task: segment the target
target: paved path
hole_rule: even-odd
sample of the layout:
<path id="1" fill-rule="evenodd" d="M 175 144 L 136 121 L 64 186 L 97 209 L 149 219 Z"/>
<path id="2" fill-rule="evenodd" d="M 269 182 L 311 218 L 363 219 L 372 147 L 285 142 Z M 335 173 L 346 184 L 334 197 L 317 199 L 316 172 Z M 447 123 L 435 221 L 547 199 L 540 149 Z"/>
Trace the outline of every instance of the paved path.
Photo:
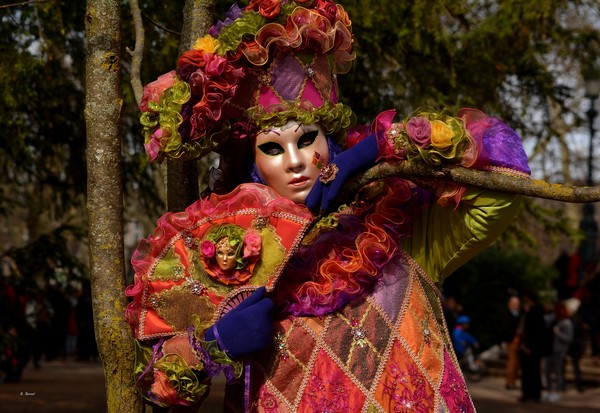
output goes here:
<path id="1" fill-rule="evenodd" d="M 24 371 L 22 381 L 18 383 L 0 383 L 0 412 L 15 413 L 105 413 L 103 370 L 100 364 L 77 363 L 72 361 L 42 363 L 41 369 L 36 371 L 30 366 Z M 489 376 L 480 382 L 468 384 L 479 413 L 531 413 L 535 412 L 552 413 L 600 413 L 600 387 L 588 388 L 581 394 L 569 389 L 558 403 L 523 404 L 518 402 L 519 391 L 504 389 L 502 378 Z M 213 386 L 213 396 L 206 401 L 202 411 L 208 413 L 218 412 L 220 385 L 216 382 Z"/>

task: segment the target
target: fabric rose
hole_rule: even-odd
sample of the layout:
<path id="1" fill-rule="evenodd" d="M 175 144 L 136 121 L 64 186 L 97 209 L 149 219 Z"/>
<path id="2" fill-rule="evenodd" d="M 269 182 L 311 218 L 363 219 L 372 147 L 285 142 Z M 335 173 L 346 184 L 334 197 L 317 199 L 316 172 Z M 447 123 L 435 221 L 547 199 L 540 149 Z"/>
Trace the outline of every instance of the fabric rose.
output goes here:
<path id="1" fill-rule="evenodd" d="M 247 258 L 253 256 L 258 256 L 260 253 L 262 241 L 259 233 L 255 230 L 249 229 L 244 236 L 244 247 L 243 258 Z"/>
<path id="2" fill-rule="evenodd" d="M 154 370 L 154 381 L 151 386 L 151 390 L 153 394 L 157 396 L 161 402 L 167 405 L 181 404 L 186 405 L 190 405 L 186 401 L 178 397 L 177 390 L 172 387 L 169 382 L 167 375 L 163 372 L 159 370 Z"/>
<path id="3" fill-rule="evenodd" d="M 426 117 L 422 116 L 417 116 L 412 118 L 407 122 L 406 127 L 406 131 L 409 137 L 413 143 L 417 146 L 421 148 L 425 148 L 431 143 L 432 133 L 432 125 Z"/>
<path id="4" fill-rule="evenodd" d="M 452 140 L 454 133 L 450 127 L 443 122 L 439 120 L 434 120 L 431 125 L 431 145 L 435 148 L 439 150 L 443 150 L 448 148 L 452 144 Z"/>
<path id="5" fill-rule="evenodd" d="M 281 8 L 281 0 L 251 0 L 247 8 L 251 10 L 258 11 L 261 15 L 267 19 L 271 19 L 279 15 Z"/>
<path id="6" fill-rule="evenodd" d="M 143 96 L 140 105 L 140 110 L 144 112 L 149 110 L 148 105 L 149 101 L 150 102 L 158 103 L 163 92 L 167 89 L 173 85 L 177 77 L 175 69 L 174 70 L 160 76 L 154 81 L 145 86 L 143 90 Z"/>
<path id="7" fill-rule="evenodd" d="M 322 15 L 328 19 L 332 24 L 335 20 L 337 15 L 337 7 L 335 3 L 331 0 L 319 0 L 316 4 L 315 9 Z"/>
<path id="8" fill-rule="evenodd" d="M 214 53 L 218 48 L 220 44 L 218 40 L 213 37 L 209 35 L 205 35 L 204 37 L 197 39 L 196 43 L 194 44 L 193 49 L 199 50 L 210 53 Z"/>
<path id="9" fill-rule="evenodd" d="M 238 121 L 232 125 L 230 136 L 235 140 L 237 139 L 240 140 L 246 139 L 254 137 L 258 133 L 258 129 L 254 123 L 249 121 Z"/>
<path id="10" fill-rule="evenodd" d="M 160 152 L 161 146 L 160 141 L 162 137 L 162 129 L 158 128 L 149 138 L 148 142 L 144 144 L 145 149 L 148 155 L 151 162 L 155 160 Z"/>
<path id="11" fill-rule="evenodd" d="M 212 241 L 208 240 L 206 240 L 202 242 L 200 247 L 202 255 L 207 258 L 211 258 L 215 256 L 215 252 L 216 250 L 215 245 Z"/>

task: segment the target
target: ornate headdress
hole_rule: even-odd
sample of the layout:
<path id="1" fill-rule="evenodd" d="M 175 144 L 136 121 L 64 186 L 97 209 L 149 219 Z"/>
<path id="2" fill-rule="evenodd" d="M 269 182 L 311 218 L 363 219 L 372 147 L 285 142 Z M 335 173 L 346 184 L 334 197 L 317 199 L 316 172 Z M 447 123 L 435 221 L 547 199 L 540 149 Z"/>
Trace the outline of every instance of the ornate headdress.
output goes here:
<path id="1" fill-rule="evenodd" d="M 252 0 L 244 10 L 233 4 L 224 20 L 213 26 L 205 37 L 198 39 L 192 50 L 183 53 L 178 62 L 178 72 L 172 71 L 146 86 L 140 107 L 143 113 L 141 119 L 145 133 L 145 147 L 151 160 L 199 158 L 212 151 L 221 152 L 233 140 L 246 138 L 265 128 L 280 126 L 292 118 L 301 123 L 320 123 L 327 133 L 343 132 L 351 124 L 354 116 L 350 108 L 338 102 L 337 75 L 348 71 L 353 60 L 351 23 L 343 7 L 330 0 Z"/>

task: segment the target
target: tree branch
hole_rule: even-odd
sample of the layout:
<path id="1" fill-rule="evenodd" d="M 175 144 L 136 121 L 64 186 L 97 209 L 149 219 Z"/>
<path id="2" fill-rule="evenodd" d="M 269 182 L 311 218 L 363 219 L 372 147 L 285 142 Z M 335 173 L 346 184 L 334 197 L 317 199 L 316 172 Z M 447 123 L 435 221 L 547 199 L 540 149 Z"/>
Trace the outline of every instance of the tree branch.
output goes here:
<path id="1" fill-rule="evenodd" d="M 458 183 L 496 191 L 520 194 L 528 196 L 573 203 L 587 203 L 600 201 L 600 186 L 588 187 L 581 187 L 550 183 L 543 181 L 460 167 L 444 168 L 440 169 L 425 165 L 412 164 L 408 162 L 403 162 L 398 164 L 382 163 L 370 169 L 360 176 L 356 177 L 345 184 L 342 193 L 355 193 L 361 187 L 368 183 L 376 180 L 395 176 L 409 179 L 413 177 L 450 181 Z"/>
<path id="2" fill-rule="evenodd" d="M 0 6 L 0 9 L 3 9 L 13 7 L 28 5 L 38 3 L 42 3 L 47 1 L 49 0 L 29 0 L 31 1 L 26 1 L 18 3 L 9 4 Z"/>
<path id="3" fill-rule="evenodd" d="M 140 105 L 143 95 L 143 87 L 140 74 L 141 72 L 141 65 L 143 57 L 144 44 L 145 40 L 145 35 L 140 8 L 137 0 L 129 0 L 129 3 L 133 19 L 135 31 L 135 47 L 132 52 L 128 47 L 127 51 L 132 57 L 131 74 L 131 84 L 137 104 Z"/>

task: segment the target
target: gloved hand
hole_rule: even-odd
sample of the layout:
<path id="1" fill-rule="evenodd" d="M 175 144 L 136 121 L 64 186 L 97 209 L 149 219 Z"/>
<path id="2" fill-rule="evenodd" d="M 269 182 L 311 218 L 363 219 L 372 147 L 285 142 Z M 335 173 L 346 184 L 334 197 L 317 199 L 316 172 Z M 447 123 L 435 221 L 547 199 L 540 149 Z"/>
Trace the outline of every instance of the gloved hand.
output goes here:
<path id="1" fill-rule="evenodd" d="M 255 352 L 265 347 L 271 339 L 273 315 L 273 309 L 274 305 L 271 299 L 264 297 L 265 291 L 265 287 L 260 287 L 241 303 L 236 307 L 227 313 L 212 327 L 207 329 L 204 336 L 205 340 L 210 341 L 216 340 L 215 327 L 218 335 L 218 343 L 222 350 L 226 352 L 228 356 L 234 358 Z"/>
<path id="2" fill-rule="evenodd" d="M 374 134 L 368 136 L 353 146 L 337 155 L 330 163 L 336 165 L 339 170 L 334 178 L 330 183 L 323 184 L 319 179 L 315 184 L 305 200 L 306 206 L 313 211 L 318 209 L 323 213 L 328 212 L 346 179 L 355 173 L 366 170 L 374 165 L 379 152 L 376 138 Z"/>

